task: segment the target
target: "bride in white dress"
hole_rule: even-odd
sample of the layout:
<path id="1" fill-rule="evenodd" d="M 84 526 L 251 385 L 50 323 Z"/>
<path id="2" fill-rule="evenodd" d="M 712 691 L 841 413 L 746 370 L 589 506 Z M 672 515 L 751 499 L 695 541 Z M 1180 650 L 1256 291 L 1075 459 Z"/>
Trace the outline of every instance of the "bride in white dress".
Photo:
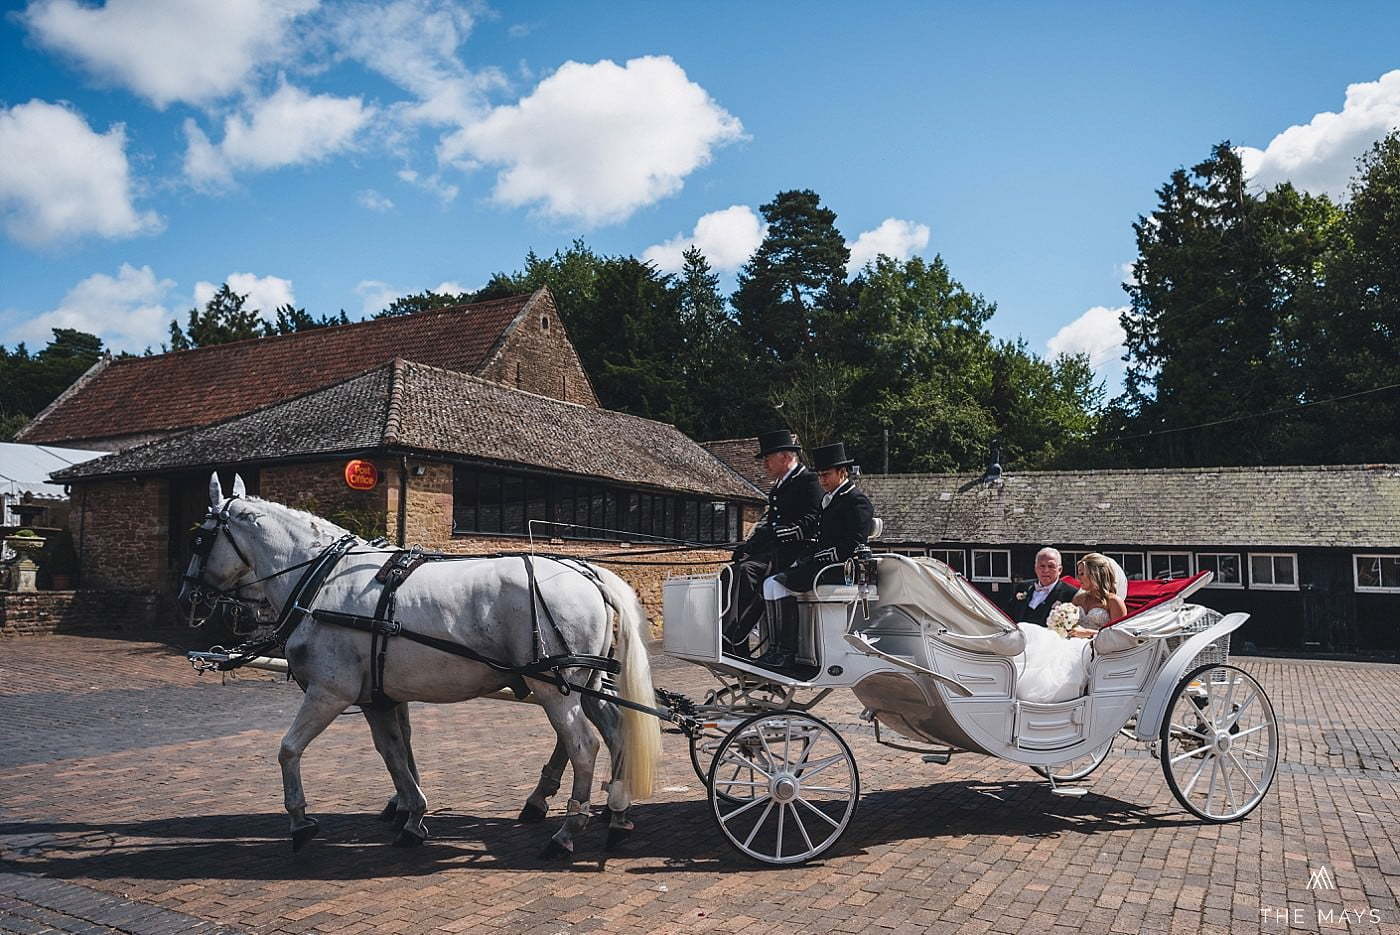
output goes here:
<path id="1" fill-rule="evenodd" d="M 1082 692 L 1092 654 L 1091 638 L 1103 627 L 1127 615 L 1124 597 L 1127 592 L 1126 575 L 1116 562 L 1098 553 L 1088 553 L 1075 567 L 1082 587 L 1073 600 L 1080 613 L 1080 620 L 1067 639 L 1048 627 L 1027 623 L 1017 624 L 1025 637 L 1025 651 L 1014 660 L 1018 671 L 1017 696 L 1023 700 L 1041 703 L 1054 703 L 1078 697 Z"/>

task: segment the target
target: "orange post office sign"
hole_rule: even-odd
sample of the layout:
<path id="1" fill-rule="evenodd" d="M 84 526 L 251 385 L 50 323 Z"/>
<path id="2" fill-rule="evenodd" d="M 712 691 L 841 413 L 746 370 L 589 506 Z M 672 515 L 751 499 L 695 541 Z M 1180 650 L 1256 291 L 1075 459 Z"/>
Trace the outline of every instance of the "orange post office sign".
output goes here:
<path id="1" fill-rule="evenodd" d="M 347 485 L 352 489 L 364 491 L 372 490 L 378 483 L 379 475 L 376 465 L 371 461 L 360 459 L 353 459 L 346 463 L 344 470 L 344 478 Z"/>

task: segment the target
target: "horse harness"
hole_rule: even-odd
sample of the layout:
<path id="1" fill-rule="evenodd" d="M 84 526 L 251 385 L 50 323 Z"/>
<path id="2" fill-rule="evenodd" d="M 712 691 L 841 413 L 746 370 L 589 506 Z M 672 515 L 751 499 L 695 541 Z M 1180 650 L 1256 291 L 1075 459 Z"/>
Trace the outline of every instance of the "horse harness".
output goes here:
<path id="1" fill-rule="evenodd" d="M 315 608 L 314 601 L 334 569 L 360 540 L 348 533 L 313 558 L 258 579 L 224 589 L 214 588 L 203 580 L 205 564 L 220 534 L 226 536 L 243 564 L 253 567 L 228 528 L 232 496 L 220 510 L 208 512 L 216 524 L 211 530 L 200 525 L 193 534 L 192 553 L 200 559 L 198 574 L 183 576 L 193 586 L 195 599 L 240 604 L 250 600 L 239 593 L 245 588 L 300 568 L 304 568 L 279 616 L 272 635 L 237 647 L 227 660 L 209 663 L 217 672 L 235 669 L 273 648 L 284 645 L 306 616 L 322 623 L 368 632 L 371 636 L 371 706 L 386 707 L 397 703 L 384 692 L 383 677 L 390 639 L 398 637 L 477 662 L 515 678 L 510 687 L 520 700 L 530 693 L 523 678 L 548 678 L 563 695 L 573 691 L 660 716 L 663 710 L 643 706 L 565 679 L 564 669 L 581 668 L 616 675 L 622 669 L 614 657 L 571 652 L 539 586 L 534 563 L 538 557 L 554 561 L 585 577 L 597 587 L 606 604 L 616 610 L 594 568 L 570 557 L 519 555 L 526 569 L 535 659 L 521 666 L 493 658 L 462 644 L 407 629 L 394 618 L 395 593 L 415 570 L 428 562 L 468 560 L 499 556 L 469 556 L 425 552 L 418 548 L 394 551 L 374 576 L 382 588 L 373 616 Z M 563 652 L 547 655 L 545 634 L 541 626 L 541 611 Z"/>

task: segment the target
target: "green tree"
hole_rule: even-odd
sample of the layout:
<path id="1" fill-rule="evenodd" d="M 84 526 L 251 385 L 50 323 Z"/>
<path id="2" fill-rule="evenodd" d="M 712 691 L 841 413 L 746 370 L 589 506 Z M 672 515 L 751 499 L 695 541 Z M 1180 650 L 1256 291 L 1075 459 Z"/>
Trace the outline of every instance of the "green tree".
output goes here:
<path id="1" fill-rule="evenodd" d="M 0 440 L 9 440 L 21 428 L 96 363 L 103 353 L 103 343 L 97 336 L 73 329 L 54 328 L 48 345 L 33 355 L 22 342 L 12 352 L 0 346 Z"/>
<path id="2" fill-rule="evenodd" d="M 275 319 L 271 321 L 263 321 L 262 326 L 264 336 L 280 335 L 351 323 L 343 308 L 337 316 L 324 315 L 319 318 L 312 316 L 303 308 L 295 308 L 288 303 L 275 309 Z"/>
<path id="3" fill-rule="evenodd" d="M 189 309 L 187 326 L 183 330 L 177 321 L 170 322 L 170 349 L 174 351 L 185 350 L 259 337 L 265 333 L 258 309 L 245 309 L 248 296 L 236 293 L 224 282 L 202 309 L 195 308 Z"/>
<path id="4" fill-rule="evenodd" d="M 734 350 L 743 346 L 737 324 L 728 312 L 725 300 L 718 290 L 719 279 L 698 247 L 692 246 L 683 253 L 684 267 L 674 282 L 681 324 L 681 346 L 676 349 L 677 364 L 687 391 L 694 401 L 684 430 L 694 438 L 715 439 L 753 433 L 763 429 L 738 422 L 739 414 L 746 411 L 742 390 L 746 360 Z"/>
<path id="5" fill-rule="evenodd" d="M 399 297 L 395 299 L 384 309 L 374 314 L 373 319 L 400 317 L 425 311 L 465 304 L 478 300 L 472 293 L 437 293 L 430 291 L 423 292 Z"/>

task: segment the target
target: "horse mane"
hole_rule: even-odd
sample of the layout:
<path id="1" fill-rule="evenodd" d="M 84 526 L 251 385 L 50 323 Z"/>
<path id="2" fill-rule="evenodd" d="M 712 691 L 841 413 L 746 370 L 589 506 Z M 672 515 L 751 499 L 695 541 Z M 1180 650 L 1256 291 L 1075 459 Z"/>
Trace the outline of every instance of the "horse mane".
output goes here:
<path id="1" fill-rule="evenodd" d="M 313 522 L 325 525 L 326 531 L 339 535 L 351 534 L 349 530 L 343 528 L 322 516 L 275 501 L 268 500 L 259 496 L 247 495 L 243 499 L 255 502 L 261 506 L 274 507 L 286 514 L 288 518 L 299 520 L 308 524 Z M 361 536 L 356 538 L 364 541 Z"/>

